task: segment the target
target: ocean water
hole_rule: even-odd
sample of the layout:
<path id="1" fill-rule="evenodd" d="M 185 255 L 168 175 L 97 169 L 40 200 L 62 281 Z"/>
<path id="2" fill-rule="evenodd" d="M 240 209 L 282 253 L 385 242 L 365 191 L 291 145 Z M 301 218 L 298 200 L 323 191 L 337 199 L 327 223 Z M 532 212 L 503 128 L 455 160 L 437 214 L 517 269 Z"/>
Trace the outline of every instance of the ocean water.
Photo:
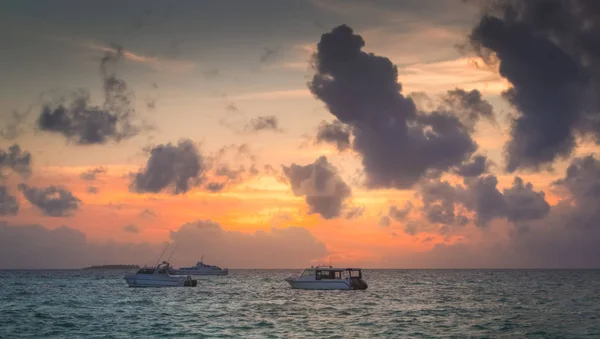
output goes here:
<path id="1" fill-rule="evenodd" d="M 370 287 L 365 291 L 306 291 L 290 289 L 283 279 L 296 270 L 231 270 L 227 277 L 201 277 L 196 288 L 128 288 L 123 278 L 127 271 L 70 271 L 0 271 L 0 338 L 151 338 L 155 337 L 206 338 L 242 337 L 247 338 L 303 338 L 312 337 L 347 338 L 351 337 L 416 338 L 446 337 L 451 338 L 600 338 L 600 270 L 364 270 L 363 274 Z"/>

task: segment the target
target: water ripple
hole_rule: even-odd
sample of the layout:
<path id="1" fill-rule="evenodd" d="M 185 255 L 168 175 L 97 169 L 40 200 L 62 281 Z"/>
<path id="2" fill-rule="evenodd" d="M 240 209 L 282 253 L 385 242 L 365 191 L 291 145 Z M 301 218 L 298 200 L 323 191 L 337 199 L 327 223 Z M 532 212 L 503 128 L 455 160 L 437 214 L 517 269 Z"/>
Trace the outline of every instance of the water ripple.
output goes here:
<path id="1" fill-rule="evenodd" d="M 123 280 L 124 271 L 77 271 L 0 271 L 0 338 L 31 337 L 67 337 L 138 338 L 163 337 L 192 338 L 206 337 L 225 338 L 239 337 L 252 338 L 326 337 L 334 338 L 361 337 L 467 338 L 474 337 L 512 338 L 516 337 L 557 338 L 600 337 L 600 270 L 367 270 L 363 272 L 370 286 L 367 291 L 311 291 L 291 290 L 281 280 L 293 271 L 277 270 L 233 270 L 227 277 L 202 277 L 197 288 L 147 289 L 129 289 Z"/>

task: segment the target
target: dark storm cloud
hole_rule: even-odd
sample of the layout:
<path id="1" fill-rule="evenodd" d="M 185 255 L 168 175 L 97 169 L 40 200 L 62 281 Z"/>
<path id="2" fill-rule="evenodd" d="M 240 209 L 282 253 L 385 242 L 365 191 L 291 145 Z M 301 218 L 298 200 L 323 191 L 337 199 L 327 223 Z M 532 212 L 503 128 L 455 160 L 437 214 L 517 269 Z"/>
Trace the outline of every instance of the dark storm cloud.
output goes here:
<path id="1" fill-rule="evenodd" d="M 600 50 L 598 42 L 600 35 L 600 8 L 595 1 L 495 1 L 471 33 L 470 41 L 475 50 L 489 63 L 499 62 L 500 74 L 512 84 L 512 88 L 505 92 L 504 97 L 521 113 L 512 122 L 511 140 L 506 144 L 507 170 L 512 172 L 518 169 L 538 169 L 542 166 L 551 165 L 556 159 L 570 156 L 576 146 L 576 134 L 585 134 L 593 136 L 600 142 L 600 122 L 598 92 L 600 81 Z"/>
<path id="2" fill-rule="evenodd" d="M 600 161 L 590 154 L 589 156 L 576 158 L 572 161 L 569 167 L 567 168 L 565 177 L 554 182 L 553 185 L 565 187 L 577 203 L 581 204 L 587 201 L 593 201 L 600 198 Z"/>
<path id="3" fill-rule="evenodd" d="M 475 89 L 470 91 L 465 91 L 464 89 L 456 88 L 456 89 L 448 91 L 444 99 L 445 103 L 459 116 L 465 125 L 472 127 L 481 119 L 485 119 L 489 121 L 495 121 L 494 112 L 492 105 L 484 99 L 479 91 Z"/>
<path id="4" fill-rule="evenodd" d="M 9 147 L 7 151 L 0 149 L 0 178 L 3 176 L 1 172 L 4 169 L 9 169 L 17 173 L 23 177 L 28 178 L 31 174 L 31 154 L 26 151 L 22 151 L 18 144 L 14 144 Z"/>
<path id="5" fill-rule="evenodd" d="M 149 157 L 145 167 L 141 169 L 136 173 L 131 175 L 132 180 L 129 187 L 130 191 L 138 193 L 158 193 L 170 187 L 172 194 L 184 194 L 194 186 L 199 185 L 204 179 L 205 169 L 205 161 L 195 145 L 191 140 L 184 139 L 179 141 L 177 145 L 169 143 L 153 147 L 149 152 Z"/>
<path id="6" fill-rule="evenodd" d="M 423 205 L 422 210 L 424 215 L 428 221 L 435 224 L 450 225 L 463 225 L 467 220 L 464 215 L 457 213 L 456 206 L 461 203 L 464 192 L 463 187 L 456 187 L 445 181 L 430 181 L 422 184 L 419 188 L 419 192 Z"/>
<path id="7" fill-rule="evenodd" d="M 87 192 L 91 194 L 96 194 L 100 191 L 99 190 L 96 186 L 90 186 L 87 188 Z"/>
<path id="8" fill-rule="evenodd" d="M 550 209 L 550 205 L 546 202 L 544 192 L 535 192 L 531 183 L 524 184 L 522 179 L 518 177 L 515 177 L 512 187 L 503 190 L 503 193 L 506 204 L 506 216 L 509 221 L 513 222 L 517 222 L 541 219 L 547 215 Z"/>
<path id="9" fill-rule="evenodd" d="M 579 248 L 572 248 L 572 251 L 580 253 L 598 248 L 597 244 L 600 239 L 600 209 L 597 207 L 600 206 L 600 161 L 592 155 L 573 159 L 566 172 L 564 177 L 554 182 L 555 186 L 564 188 L 568 194 L 563 203 L 558 205 L 561 215 L 552 217 L 547 219 L 565 228 L 565 232 L 571 232 L 580 234 L 581 247 Z M 575 243 L 570 246 L 575 247 Z"/>
<path id="10" fill-rule="evenodd" d="M 344 151 L 350 148 L 350 143 L 351 129 L 349 126 L 342 123 L 336 120 L 335 120 L 330 123 L 323 120 L 318 127 L 317 134 L 315 140 L 318 143 L 329 143 L 334 144 L 339 151 Z"/>
<path id="11" fill-rule="evenodd" d="M 419 267 L 443 267 L 452 268 L 461 267 L 560 268 L 596 268 L 600 266 L 600 226 L 600 161 L 591 155 L 573 159 L 563 178 L 554 182 L 555 189 L 559 189 L 562 200 L 552 207 L 545 217 L 535 220 L 527 220 L 527 228 L 519 227 L 509 228 L 510 232 L 506 239 L 501 240 L 494 234 L 484 234 L 485 238 L 481 243 L 450 245 L 440 245 L 423 257 L 413 257 L 412 265 Z M 528 196 L 526 205 L 533 206 L 535 213 L 528 212 L 523 214 L 518 210 L 512 210 L 515 219 L 526 219 L 543 214 L 546 208 L 539 194 L 532 192 L 518 179 L 513 187 L 504 191 L 504 196 L 511 196 L 515 191 Z M 402 259 L 395 260 L 395 266 L 399 265 Z M 520 204 L 521 199 L 515 199 L 514 204 Z"/>
<path id="12" fill-rule="evenodd" d="M 445 171 L 460 164 L 471 156 L 478 147 L 470 135 L 470 128 L 461 122 L 455 114 L 442 111 L 419 115 L 412 100 L 401 95 L 401 84 L 397 82 L 398 72 L 396 66 L 387 58 L 367 53 L 361 50 L 365 43 L 361 36 L 353 34 L 352 29 L 344 25 L 333 29 L 330 33 L 323 34 L 317 48 L 315 56 L 315 74 L 309 85 L 311 92 L 326 104 L 330 112 L 342 123 L 351 127 L 353 138 L 352 149 L 361 156 L 366 176 L 366 183 L 370 188 L 390 187 L 402 189 L 410 187 L 429 171 Z"/>
<path id="13" fill-rule="evenodd" d="M 15 215 L 19 212 L 19 205 L 18 201 L 16 197 L 10 194 L 7 186 L 0 185 L 0 216 Z"/>
<path id="14" fill-rule="evenodd" d="M 103 174 L 106 173 L 106 168 L 102 167 L 95 167 L 97 168 L 90 169 L 80 174 L 80 179 L 88 181 L 92 181 L 96 180 L 96 176 L 99 174 Z"/>
<path id="15" fill-rule="evenodd" d="M 114 46 L 114 51 L 107 52 L 101 61 L 100 67 L 103 80 L 104 103 L 100 106 L 92 105 L 89 93 L 82 91 L 76 92 L 70 100 L 61 100 L 56 104 L 45 104 L 37 121 L 37 125 L 40 130 L 61 134 L 69 141 L 79 145 L 104 144 L 110 141 L 118 142 L 133 137 L 146 128 L 134 123 L 135 110 L 133 106 L 134 97 L 124 80 L 117 78 L 114 73 L 108 72 L 108 67 L 116 62 L 122 57 L 123 49 L 119 46 Z"/>
<path id="16" fill-rule="evenodd" d="M 330 164 L 326 157 L 322 156 L 312 164 L 304 166 L 293 164 L 289 167 L 283 166 L 283 171 L 290 184 L 294 194 L 297 196 L 304 196 L 309 208 L 309 213 L 318 213 L 325 219 L 332 219 L 340 216 L 347 200 L 351 197 L 351 189 L 343 180 L 339 175 L 337 169 Z"/>
<path id="17" fill-rule="evenodd" d="M 469 161 L 462 164 L 455 170 L 457 174 L 463 177 L 477 177 L 487 172 L 489 167 L 489 163 L 486 157 L 482 155 L 474 155 Z"/>
<path id="18" fill-rule="evenodd" d="M 278 119 L 276 116 L 258 116 L 260 117 L 253 118 L 247 122 L 244 128 L 245 131 L 254 132 L 262 131 L 266 130 L 277 131 L 280 131 Z"/>
<path id="19" fill-rule="evenodd" d="M 476 212 L 478 225 L 483 225 L 495 218 L 506 218 L 509 222 L 518 223 L 541 219 L 545 217 L 550 210 L 550 206 L 546 200 L 544 192 L 536 192 L 532 184 L 528 183 L 525 184 L 521 178 L 515 177 L 512 186 L 503 190 L 502 193 L 496 188 L 497 182 L 497 178 L 492 175 L 476 179 L 467 183 L 467 190 L 464 204 L 469 209 Z"/>
<path id="20" fill-rule="evenodd" d="M 600 161 L 592 156 L 587 156 L 573 159 L 563 178 L 556 181 L 553 185 L 565 189 L 567 195 L 564 200 L 553 206 L 548 216 L 532 226 L 538 226 L 525 234 L 515 239 L 516 245 L 523 247 L 525 253 L 535 253 L 535 259 L 555 267 L 598 267 L 600 255 L 598 244 L 600 240 L 600 185 Z"/>
<path id="21" fill-rule="evenodd" d="M 423 204 L 423 213 L 431 223 L 447 225 L 463 225 L 469 222 L 466 216 L 456 213 L 457 206 L 461 206 L 465 209 L 475 213 L 475 223 L 479 226 L 485 226 L 494 219 L 504 218 L 513 223 L 520 223 L 528 221 L 543 219 L 550 211 L 550 206 L 545 199 L 545 193 L 535 191 L 531 183 L 524 183 L 520 177 L 515 178 L 512 186 L 500 192 L 497 187 L 498 181 L 494 175 L 487 176 L 465 180 L 466 187 L 458 185 L 454 186 L 445 181 L 430 181 L 422 184 L 419 190 Z"/>
<path id="22" fill-rule="evenodd" d="M 43 188 L 38 188 L 26 185 L 27 184 L 19 184 L 18 187 L 28 201 L 32 204 L 40 209 L 45 215 L 53 217 L 58 217 L 71 216 L 79 207 L 82 201 L 65 188 L 60 186 L 50 186 Z"/>
<path id="23" fill-rule="evenodd" d="M 66 137 L 69 140 L 79 145 L 102 144 L 107 142 L 112 139 L 117 142 L 135 136 L 138 131 L 125 119 L 102 108 L 95 106 L 90 106 L 90 99 L 88 93 L 81 93 L 78 97 L 74 99 L 68 107 L 62 104 L 57 107 L 44 106 L 38 121 L 38 126 L 41 130 L 59 133 Z"/>
<path id="24" fill-rule="evenodd" d="M 505 198 L 497 188 L 498 181 L 495 175 L 488 175 L 488 176 L 467 180 L 467 189 L 460 188 L 462 201 L 463 205 L 469 210 L 475 212 L 475 223 L 479 226 L 486 226 L 491 220 L 505 216 L 506 212 L 506 203 Z"/>

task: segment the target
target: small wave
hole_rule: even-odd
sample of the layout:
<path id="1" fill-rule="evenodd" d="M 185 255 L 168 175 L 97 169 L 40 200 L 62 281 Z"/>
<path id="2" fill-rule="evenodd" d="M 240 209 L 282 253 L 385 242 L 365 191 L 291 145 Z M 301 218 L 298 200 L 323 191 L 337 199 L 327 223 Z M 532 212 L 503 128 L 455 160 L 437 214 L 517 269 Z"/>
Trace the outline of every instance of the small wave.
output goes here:
<path id="1" fill-rule="evenodd" d="M 272 323 L 264 320 L 259 322 L 255 325 L 258 327 L 264 327 L 273 328 L 276 326 Z"/>
<path id="2" fill-rule="evenodd" d="M 34 318 L 41 319 L 54 319 L 49 315 L 44 313 L 38 312 L 34 312 Z"/>

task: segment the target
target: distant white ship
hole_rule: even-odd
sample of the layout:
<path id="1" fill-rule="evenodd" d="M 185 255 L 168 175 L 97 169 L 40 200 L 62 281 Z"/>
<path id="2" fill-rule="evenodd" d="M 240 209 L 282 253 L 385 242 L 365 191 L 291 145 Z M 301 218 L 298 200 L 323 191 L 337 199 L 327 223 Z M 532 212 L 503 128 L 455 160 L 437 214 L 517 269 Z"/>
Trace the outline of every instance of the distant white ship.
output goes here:
<path id="1" fill-rule="evenodd" d="M 125 280 L 130 287 L 181 287 L 186 286 L 195 287 L 197 284 L 197 280 L 193 280 L 190 275 L 184 275 L 174 276 L 169 274 L 170 264 L 164 261 L 155 267 L 142 267 L 135 273 L 129 274 L 124 277 Z"/>
<path id="2" fill-rule="evenodd" d="M 182 267 L 178 269 L 171 269 L 168 273 L 175 275 L 191 275 L 195 276 L 202 275 L 228 275 L 228 268 L 223 269 L 217 266 L 207 264 L 203 263 L 203 256 L 200 261 L 197 262 L 195 266 L 189 267 Z"/>
<path id="3" fill-rule="evenodd" d="M 305 269 L 300 276 L 292 276 L 285 279 L 290 285 L 294 289 L 321 290 L 362 290 L 367 289 L 368 285 L 362 278 L 362 274 L 361 269 L 355 268 L 334 268 L 331 266 L 318 266 Z"/>

